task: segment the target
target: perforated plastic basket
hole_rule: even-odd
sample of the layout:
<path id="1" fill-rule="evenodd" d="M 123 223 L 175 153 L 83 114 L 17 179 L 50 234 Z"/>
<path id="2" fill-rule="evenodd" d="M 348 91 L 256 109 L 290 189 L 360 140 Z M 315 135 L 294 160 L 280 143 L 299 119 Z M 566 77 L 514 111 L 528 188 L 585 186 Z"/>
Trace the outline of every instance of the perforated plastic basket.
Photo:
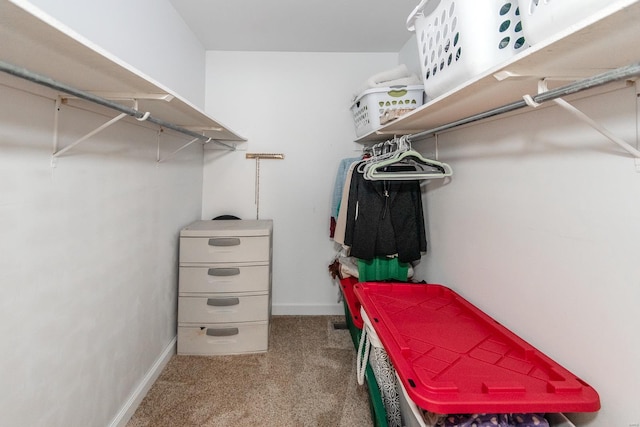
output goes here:
<path id="1" fill-rule="evenodd" d="M 432 99 L 442 94 L 497 64 L 524 50 L 528 45 L 525 41 L 516 0 L 485 0 L 481 1 L 447 0 L 423 0 L 407 18 L 407 28 L 411 31 L 415 30 L 419 52 L 420 62 L 426 95 Z"/>
<path id="2" fill-rule="evenodd" d="M 519 6 L 521 12 L 524 32 L 527 41 L 532 45 L 554 35 L 560 31 L 567 28 L 588 17 L 603 8 L 612 3 L 612 0 L 591 0 L 587 1 L 581 0 L 518 0 Z"/>
<path id="3" fill-rule="evenodd" d="M 369 342 L 371 346 L 369 354 L 369 362 L 380 390 L 381 397 L 384 405 L 388 426 L 401 426 L 401 411 L 397 386 L 395 376 L 395 371 L 384 348 L 377 335 L 374 328 L 365 311 L 361 307 L 361 315 L 364 325 L 364 329 L 369 337 Z"/>
<path id="4" fill-rule="evenodd" d="M 353 116 L 356 134 L 359 137 L 378 129 L 386 121 L 391 121 L 422 105 L 423 103 L 423 86 L 419 85 L 410 85 L 408 86 L 398 86 L 370 89 L 363 92 L 356 98 L 351 107 L 351 111 Z"/>

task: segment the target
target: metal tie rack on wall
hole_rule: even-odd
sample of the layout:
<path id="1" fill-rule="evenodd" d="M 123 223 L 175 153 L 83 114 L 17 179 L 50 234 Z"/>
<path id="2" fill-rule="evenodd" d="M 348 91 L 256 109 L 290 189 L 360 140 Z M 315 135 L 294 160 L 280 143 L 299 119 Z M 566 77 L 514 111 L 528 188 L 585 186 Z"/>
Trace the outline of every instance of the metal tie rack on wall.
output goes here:
<path id="1" fill-rule="evenodd" d="M 525 95 L 522 100 L 517 101 L 433 128 L 405 136 L 410 140 L 418 140 L 433 135 L 464 125 L 517 110 L 527 107 L 536 107 L 545 102 L 553 100 L 560 106 L 567 110 L 583 121 L 593 127 L 633 156 L 638 163 L 640 159 L 640 151 L 614 135 L 565 101 L 559 98 L 615 82 L 640 76 L 640 62 L 618 68 L 553 89 L 547 91 L 545 81 L 541 80 L 539 87 L 540 93 L 534 96 Z"/>
<path id="2" fill-rule="evenodd" d="M 280 153 L 246 153 L 245 158 L 248 159 L 255 159 L 256 163 L 255 182 L 255 193 L 256 215 L 256 219 L 259 219 L 259 185 L 260 163 L 260 159 L 284 159 L 284 154 Z"/>
<path id="3" fill-rule="evenodd" d="M 204 141 L 206 143 L 212 142 L 225 147 L 231 150 L 236 150 L 235 144 L 228 144 L 185 128 L 167 121 L 154 117 L 148 112 L 143 112 L 96 95 L 70 86 L 47 77 L 30 71 L 24 68 L 0 60 L 0 71 L 73 96 L 111 109 L 120 112 L 121 114 L 96 130 L 77 141 L 72 145 L 75 145 L 125 116 L 130 116 L 135 118 L 140 121 L 147 121 L 168 129 L 190 136 L 195 139 L 186 145 L 189 145 L 197 140 Z M 55 157 L 68 149 L 58 151 L 53 153 Z"/>

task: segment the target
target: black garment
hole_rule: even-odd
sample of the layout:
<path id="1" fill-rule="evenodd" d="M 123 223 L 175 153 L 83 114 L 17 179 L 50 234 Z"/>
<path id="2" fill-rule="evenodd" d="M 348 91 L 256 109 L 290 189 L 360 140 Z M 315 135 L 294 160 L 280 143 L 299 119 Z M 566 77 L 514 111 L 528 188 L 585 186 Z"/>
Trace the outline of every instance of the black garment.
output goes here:
<path id="1" fill-rule="evenodd" d="M 399 262 L 411 262 L 421 258 L 421 252 L 426 252 L 427 244 L 419 180 L 397 181 L 372 181 L 364 179 L 363 174 L 354 170 L 351 180 L 345 234 L 345 244 L 351 247 L 350 255 L 359 259 L 370 260 L 377 256 L 386 256 L 398 253 Z"/>

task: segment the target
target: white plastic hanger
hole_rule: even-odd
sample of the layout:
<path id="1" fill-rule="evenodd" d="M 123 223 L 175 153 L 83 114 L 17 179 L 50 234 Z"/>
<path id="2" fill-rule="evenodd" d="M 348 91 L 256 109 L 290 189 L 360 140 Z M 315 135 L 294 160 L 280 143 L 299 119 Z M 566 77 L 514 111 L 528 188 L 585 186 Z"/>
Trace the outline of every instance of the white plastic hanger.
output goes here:
<path id="1" fill-rule="evenodd" d="M 420 153 L 412 149 L 410 144 L 406 137 L 402 137 L 397 141 L 398 149 L 390 155 L 385 156 L 382 160 L 378 157 L 373 158 L 364 165 L 363 174 L 365 179 L 372 180 L 407 180 L 434 179 L 447 177 L 453 174 L 452 168 L 448 164 L 423 157 Z M 390 166 L 400 164 L 414 166 L 416 170 L 402 170 L 394 171 L 382 170 Z"/>

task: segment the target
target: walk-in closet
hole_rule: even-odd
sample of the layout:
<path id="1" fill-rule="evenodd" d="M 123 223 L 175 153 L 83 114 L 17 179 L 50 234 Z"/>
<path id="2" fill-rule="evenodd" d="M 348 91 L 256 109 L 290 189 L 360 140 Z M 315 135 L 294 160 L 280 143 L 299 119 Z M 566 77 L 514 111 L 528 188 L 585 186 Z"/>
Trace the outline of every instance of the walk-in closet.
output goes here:
<path id="1" fill-rule="evenodd" d="M 482 0 L 421 0 L 329 2 L 150 0 L 135 1 L 0 0 L 0 325 L 0 427 L 379 426 L 640 427 L 640 341 L 638 311 L 640 300 L 640 145 L 639 140 L 640 4 L 639 0 Z"/>

